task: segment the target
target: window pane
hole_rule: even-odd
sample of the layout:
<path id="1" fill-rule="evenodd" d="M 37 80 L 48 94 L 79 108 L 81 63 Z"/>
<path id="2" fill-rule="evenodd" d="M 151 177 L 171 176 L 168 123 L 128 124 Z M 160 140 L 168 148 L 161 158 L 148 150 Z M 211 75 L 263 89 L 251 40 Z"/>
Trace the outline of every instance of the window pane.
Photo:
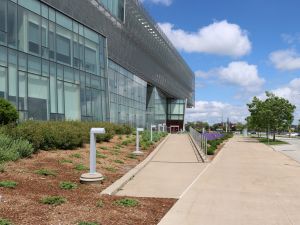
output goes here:
<path id="1" fill-rule="evenodd" d="M 34 12 L 38 14 L 40 14 L 40 3 L 36 0 L 19 0 L 18 3 L 25 8 L 29 9 L 29 10 Z"/>
<path id="2" fill-rule="evenodd" d="M 7 64 L 7 48 L 5 47 L 0 46 L 0 65 L 6 66 Z"/>
<path id="3" fill-rule="evenodd" d="M 19 52 L 19 70 L 27 71 L 27 55 L 23 53 Z"/>
<path id="4" fill-rule="evenodd" d="M 41 120 L 47 120 L 49 117 L 48 102 L 49 104 L 49 91 L 48 78 L 43 77 L 30 74 L 28 76 L 28 119 Z"/>
<path id="5" fill-rule="evenodd" d="M 25 72 L 19 71 L 19 98 L 18 100 L 19 108 L 17 109 L 22 110 L 27 110 L 27 77 Z"/>
<path id="6" fill-rule="evenodd" d="M 64 82 L 65 102 L 65 118 L 68 120 L 80 120 L 81 116 L 80 103 L 80 89 L 79 85 L 76 85 Z"/>
<path id="7" fill-rule="evenodd" d="M 57 113 L 57 93 L 56 76 L 56 64 L 52 63 L 50 65 L 50 97 L 51 103 L 50 101 L 51 107 L 50 105 L 51 111 L 51 113 Z"/>
<path id="8" fill-rule="evenodd" d="M 40 17 L 31 13 L 29 13 L 28 16 L 28 51 L 32 53 L 39 54 L 40 54 L 41 37 L 40 24 Z"/>
<path id="9" fill-rule="evenodd" d="M 6 96 L 7 91 L 6 87 L 7 81 L 7 69 L 4 67 L 0 67 L 0 97 L 5 98 Z"/>
<path id="10" fill-rule="evenodd" d="M 17 11 L 16 4 L 12 3 L 13 2 L 8 1 L 8 7 L 7 30 L 7 41 L 9 46 L 15 48 L 17 48 Z"/>
<path id="11" fill-rule="evenodd" d="M 59 27 L 57 27 L 56 34 L 56 43 L 57 61 L 71 65 L 71 38 L 72 36 L 70 32 L 63 28 Z"/>
<path id="12" fill-rule="evenodd" d="M 28 71 L 34 73 L 35 73 L 40 75 L 41 73 L 41 60 L 40 58 L 28 55 Z"/>
<path id="13" fill-rule="evenodd" d="M 57 81 L 57 92 L 58 108 L 58 113 L 63 114 L 64 114 L 64 98 L 63 83 L 62 81 Z"/>

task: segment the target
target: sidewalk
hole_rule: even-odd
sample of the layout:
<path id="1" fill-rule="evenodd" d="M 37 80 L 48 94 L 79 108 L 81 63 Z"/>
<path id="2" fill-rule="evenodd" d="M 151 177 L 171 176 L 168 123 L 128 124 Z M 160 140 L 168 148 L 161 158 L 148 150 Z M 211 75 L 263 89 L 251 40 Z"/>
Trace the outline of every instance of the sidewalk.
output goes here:
<path id="1" fill-rule="evenodd" d="M 193 181 L 201 171 L 205 168 L 207 164 L 199 163 L 196 156 L 189 139 L 188 135 L 184 134 L 179 135 L 177 134 L 172 134 L 164 145 L 149 163 L 130 181 L 115 195 L 127 196 L 146 197 L 178 198 Z"/>
<path id="2" fill-rule="evenodd" d="M 292 225 L 300 225 L 300 164 L 279 153 L 274 151 L 266 145 L 259 143 L 249 138 L 235 137 L 228 142 L 220 153 L 199 178 L 179 201 L 173 207 L 162 220 L 158 225 Z"/>

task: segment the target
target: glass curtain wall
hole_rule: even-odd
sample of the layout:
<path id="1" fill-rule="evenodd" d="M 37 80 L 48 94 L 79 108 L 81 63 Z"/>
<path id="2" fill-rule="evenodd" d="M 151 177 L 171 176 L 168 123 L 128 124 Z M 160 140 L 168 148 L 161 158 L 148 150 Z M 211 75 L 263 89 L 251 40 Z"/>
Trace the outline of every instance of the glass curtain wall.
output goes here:
<path id="1" fill-rule="evenodd" d="M 106 42 L 104 37 L 36 0 L 18 0 L 18 4 L 10 0 L 0 0 L 0 97 L 4 97 L 13 103 L 20 112 L 21 119 L 47 120 L 51 119 L 82 120 L 106 120 L 106 106 L 105 102 L 106 96 L 106 54 Z"/>
<path id="2" fill-rule="evenodd" d="M 110 102 L 110 121 L 116 123 L 128 124 L 134 127 L 145 127 L 146 96 L 147 87 L 147 83 L 141 79 L 134 75 L 117 64 L 110 60 L 109 59 L 108 74 L 109 80 Z"/>
<path id="3" fill-rule="evenodd" d="M 122 21 L 124 21 L 124 12 L 125 4 L 124 6 L 125 0 L 98 0 L 110 13 L 117 18 Z"/>
<path id="4" fill-rule="evenodd" d="M 168 120 L 184 120 L 185 108 L 185 100 L 173 99 L 168 99 Z"/>
<path id="5" fill-rule="evenodd" d="M 151 86 L 148 86 L 147 95 L 147 128 L 150 128 L 151 124 L 155 124 L 154 125 L 166 123 L 167 117 L 167 99 L 165 95 L 155 87 Z"/>

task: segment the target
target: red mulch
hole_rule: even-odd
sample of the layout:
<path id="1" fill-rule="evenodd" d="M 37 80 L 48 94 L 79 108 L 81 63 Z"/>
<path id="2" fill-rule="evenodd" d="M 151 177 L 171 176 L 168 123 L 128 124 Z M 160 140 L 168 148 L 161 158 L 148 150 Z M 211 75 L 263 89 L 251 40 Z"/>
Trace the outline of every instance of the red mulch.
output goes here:
<path id="1" fill-rule="evenodd" d="M 0 218 L 8 219 L 16 225 L 76 225 L 80 221 L 96 222 L 103 225 L 109 224 L 120 225 L 146 225 L 157 224 L 176 201 L 175 199 L 135 198 L 140 203 L 138 206 L 130 208 L 115 205 L 114 201 L 123 197 L 109 196 L 101 196 L 100 192 L 122 176 L 146 157 L 154 148 L 147 150 L 143 156 L 133 159 L 127 157 L 135 148 L 134 144 L 121 147 L 120 151 L 113 150 L 114 146 L 123 142 L 116 136 L 110 143 L 97 144 L 97 150 L 108 157 L 104 159 L 97 157 L 97 172 L 100 172 L 106 177 L 102 184 L 90 185 L 79 184 L 79 179 L 81 174 L 88 171 L 78 171 L 74 169 L 75 165 L 81 163 L 87 166 L 89 165 L 89 146 L 75 150 L 65 151 L 42 151 L 34 155 L 29 159 L 23 159 L 16 162 L 11 162 L 6 165 L 6 171 L 0 174 L 0 181 L 7 180 L 17 181 L 18 185 L 15 189 L 4 188 L 0 187 L 1 200 L 0 205 Z M 58 206 L 51 206 L 40 203 L 40 199 L 46 196 L 54 196 L 53 195 L 64 196 L 68 202 Z M 61 190 L 58 184 L 62 181 L 69 181 L 77 183 L 78 188 L 73 190 Z M 56 172 L 57 176 L 44 176 L 36 174 L 35 171 L 44 168 Z M 104 204 L 101 208 L 97 207 L 97 202 L 101 199 Z M 81 158 L 71 157 L 75 153 L 81 154 Z M 62 163 L 63 159 L 72 160 L 72 163 Z M 108 150 L 102 150 L 99 146 L 105 146 L 109 148 Z M 116 171 L 109 171 L 106 167 L 113 167 Z M 122 160 L 124 164 L 113 162 L 116 160 Z M 125 135 L 122 140 L 126 140 Z"/>

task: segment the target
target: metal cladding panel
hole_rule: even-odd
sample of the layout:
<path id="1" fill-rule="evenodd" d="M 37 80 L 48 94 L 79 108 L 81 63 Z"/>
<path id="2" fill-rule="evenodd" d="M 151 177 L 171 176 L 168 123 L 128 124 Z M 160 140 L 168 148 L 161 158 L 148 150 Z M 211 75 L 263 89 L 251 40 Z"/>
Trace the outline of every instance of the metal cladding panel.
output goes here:
<path id="1" fill-rule="evenodd" d="M 108 57 L 125 68 L 163 91 L 169 97 L 181 99 L 187 98 L 189 107 L 194 105 L 195 89 L 195 76 L 174 47 L 153 21 L 137 0 L 126 0 L 125 11 L 125 22 L 119 21 L 112 16 L 95 0 L 41 0 L 44 2 L 64 13 L 88 27 L 93 29 L 106 37 L 108 45 Z"/>

